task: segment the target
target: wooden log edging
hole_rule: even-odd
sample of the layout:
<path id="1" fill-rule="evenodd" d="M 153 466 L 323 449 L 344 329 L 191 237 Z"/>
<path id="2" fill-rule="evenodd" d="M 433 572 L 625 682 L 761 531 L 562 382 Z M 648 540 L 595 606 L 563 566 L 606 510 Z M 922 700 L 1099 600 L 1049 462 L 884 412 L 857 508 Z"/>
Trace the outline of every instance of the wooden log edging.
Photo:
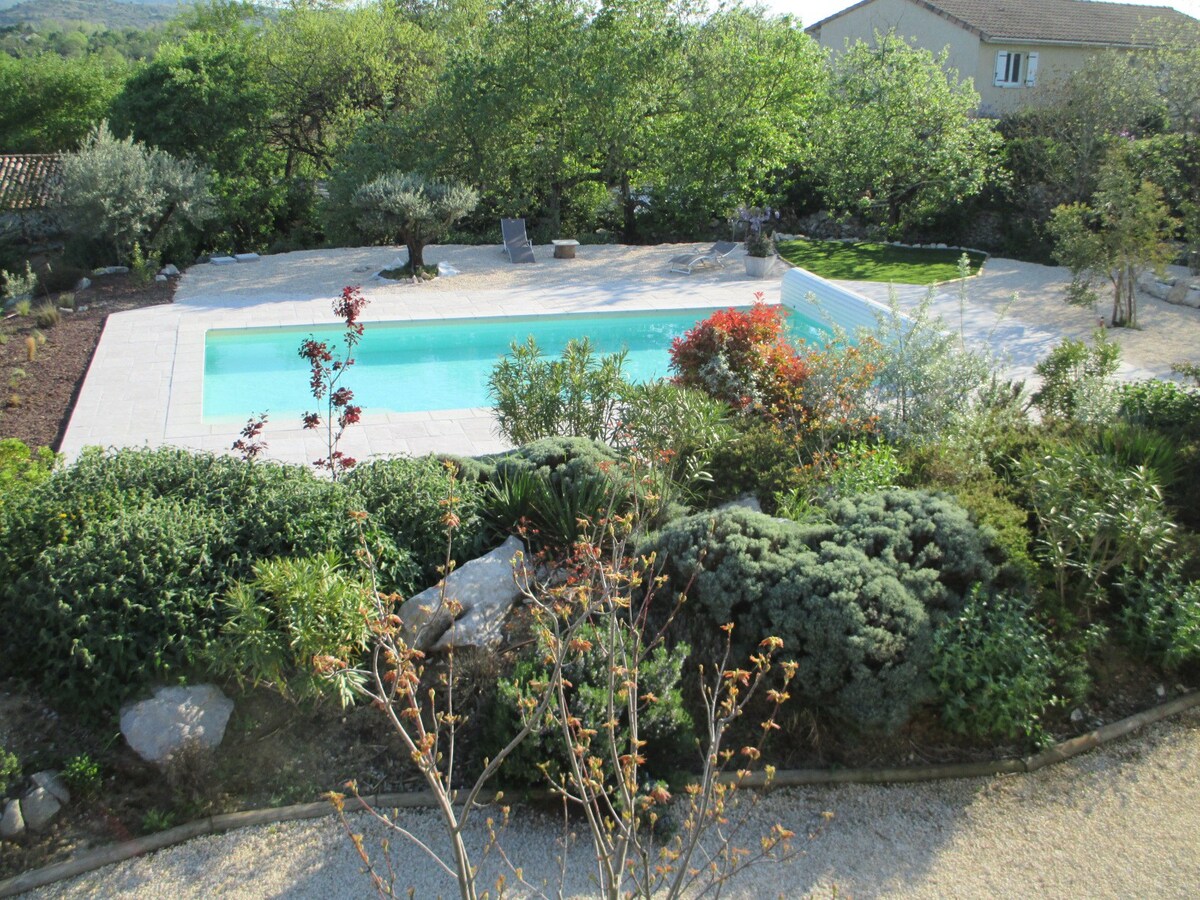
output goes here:
<path id="1" fill-rule="evenodd" d="M 742 786 L 776 788 L 820 785 L 906 783 L 1030 773 L 1067 760 L 1200 705 L 1200 690 L 1067 740 L 1031 756 L 975 762 L 905 767 L 832 770 L 824 769 L 777 770 L 769 784 L 763 772 L 753 772 L 741 781 Z M 319 818 L 334 813 L 329 800 L 311 803 L 214 815 L 150 835 L 84 853 L 80 856 L 20 874 L 0 881 L 0 898 L 9 897 L 193 839 L 240 828 Z M 367 803 L 376 808 L 426 808 L 436 805 L 431 792 L 409 792 L 374 795 L 358 800 L 347 796 L 346 807 L 350 812 L 355 803 Z"/>

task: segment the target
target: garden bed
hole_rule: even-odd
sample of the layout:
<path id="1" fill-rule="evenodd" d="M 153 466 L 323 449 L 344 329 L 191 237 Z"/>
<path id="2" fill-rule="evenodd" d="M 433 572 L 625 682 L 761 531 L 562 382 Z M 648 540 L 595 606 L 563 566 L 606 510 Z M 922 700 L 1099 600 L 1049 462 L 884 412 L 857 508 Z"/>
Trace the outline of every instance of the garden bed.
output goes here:
<path id="1" fill-rule="evenodd" d="M 17 438 L 32 447 L 58 447 L 66 430 L 72 408 L 109 314 L 115 312 L 170 303 L 175 287 L 174 281 L 139 284 L 127 275 L 96 276 L 91 287 L 74 294 L 76 312 L 60 312 L 59 324 L 39 330 L 32 316 L 9 319 L 1 323 L 9 340 L 0 347 L 0 438 Z M 26 340 L 36 330 L 45 335 L 45 343 L 38 346 L 34 361 L 29 361 Z M 53 295 L 50 302 L 58 303 L 60 295 Z"/>

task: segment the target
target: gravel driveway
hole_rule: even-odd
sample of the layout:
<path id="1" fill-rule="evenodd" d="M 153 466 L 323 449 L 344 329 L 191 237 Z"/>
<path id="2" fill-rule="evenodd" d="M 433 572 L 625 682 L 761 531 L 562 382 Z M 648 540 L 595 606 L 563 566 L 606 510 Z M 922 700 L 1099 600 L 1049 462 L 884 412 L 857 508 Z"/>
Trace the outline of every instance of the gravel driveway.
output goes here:
<path id="1" fill-rule="evenodd" d="M 803 844 L 805 853 L 783 865 L 768 864 L 749 871 L 724 896 L 751 898 L 780 897 L 1195 897 L 1200 890 L 1200 711 L 1194 711 L 1064 764 L 1029 775 L 898 786 L 849 786 L 780 791 L 767 797 L 754 814 L 765 824 L 778 821 L 802 834 L 816 826 L 818 834 Z M 358 898 L 373 894 L 359 860 L 335 818 L 256 828 L 202 839 L 110 867 L 35 893 L 36 897 L 173 898 Z M 529 879 L 557 884 L 556 842 L 560 833 L 553 820 L 520 810 L 502 840 L 511 857 L 525 866 Z M 412 885 L 416 898 L 457 895 L 454 883 L 398 837 L 393 857 L 400 885 Z M 589 896 L 587 853 L 577 845 L 568 859 L 567 895 Z M 407 815 L 404 823 L 420 834 L 437 836 L 430 815 Z M 354 827 L 366 831 L 366 845 L 379 855 L 379 835 L 361 818 Z M 822 825 L 824 810 L 834 815 Z"/>

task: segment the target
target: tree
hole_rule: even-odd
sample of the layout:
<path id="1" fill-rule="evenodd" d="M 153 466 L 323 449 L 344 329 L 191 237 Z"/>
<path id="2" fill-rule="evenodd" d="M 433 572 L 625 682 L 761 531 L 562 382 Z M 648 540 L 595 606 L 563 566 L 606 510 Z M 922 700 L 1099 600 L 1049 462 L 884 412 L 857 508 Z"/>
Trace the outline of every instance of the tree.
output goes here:
<path id="1" fill-rule="evenodd" d="M 1093 284 L 1098 278 L 1105 278 L 1112 284 L 1114 299 L 1111 325 L 1136 327 L 1137 280 L 1143 271 L 1163 265 L 1173 257 L 1175 250 L 1168 241 L 1179 223 L 1170 216 L 1160 188 L 1148 181 L 1139 179 L 1131 166 L 1129 148 L 1118 145 L 1110 154 L 1100 172 L 1098 188 L 1090 204 L 1076 203 L 1056 207 L 1048 226 L 1055 243 L 1055 253 L 1060 262 L 1070 268 L 1073 278 L 1068 294 L 1068 302 L 1090 305 L 1097 299 Z"/>
<path id="2" fill-rule="evenodd" d="M 108 113 L 110 103 L 119 90 L 127 70 L 123 61 L 112 62 L 88 56 L 67 59 L 48 52 L 18 60 L 0 52 L 0 152 L 50 153 L 74 149 Z"/>
<path id="3" fill-rule="evenodd" d="M 262 72 L 261 61 L 253 49 L 254 35 L 240 24 L 232 23 L 221 32 L 202 31 L 189 34 L 181 43 L 163 46 L 155 58 L 130 79 L 114 102 L 111 126 L 116 134 L 125 135 L 179 157 L 189 157 L 209 168 L 221 214 L 211 225 L 205 243 L 207 247 L 224 246 L 261 249 L 276 231 L 276 220 L 282 216 L 288 193 L 283 179 L 284 155 L 267 144 L 271 97 Z"/>
<path id="4" fill-rule="evenodd" d="M 77 152 L 65 155 L 62 165 L 63 178 L 58 205 L 69 231 L 79 240 L 95 242 L 99 251 L 123 261 L 130 259 L 135 242 L 144 248 L 162 248 L 183 225 L 199 225 L 212 213 L 206 175 L 190 163 L 127 138 L 115 138 L 105 123 L 101 123 Z"/>
<path id="5" fill-rule="evenodd" d="M 432 180 L 415 173 L 391 173 L 379 177 L 359 189 L 354 196 L 354 205 L 360 210 L 363 230 L 383 241 L 397 240 L 408 248 L 409 266 L 415 277 L 424 266 L 423 248 L 446 232 L 453 223 L 474 209 L 479 200 L 476 190 L 457 182 Z"/>
<path id="6" fill-rule="evenodd" d="M 928 50 L 913 48 L 893 32 L 876 34 L 873 45 L 859 41 L 833 60 L 823 113 L 817 125 L 817 168 L 827 201 L 836 209 L 854 211 L 899 233 L 929 216 L 979 193 L 995 172 L 999 139 L 991 122 L 973 116 L 980 100 L 970 81 L 960 81 L 956 72 L 945 70 L 946 53 L 936 58 Z"/>

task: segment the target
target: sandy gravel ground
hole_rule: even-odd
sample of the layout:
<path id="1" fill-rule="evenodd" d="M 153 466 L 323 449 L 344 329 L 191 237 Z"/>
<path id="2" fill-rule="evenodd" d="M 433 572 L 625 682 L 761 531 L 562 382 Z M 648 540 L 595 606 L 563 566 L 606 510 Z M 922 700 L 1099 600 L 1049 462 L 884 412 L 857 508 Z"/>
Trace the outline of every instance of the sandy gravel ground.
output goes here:
<path id="1" fill-rule="evenodd" d="M 724 896 L 746 898 L 793 897 L 1026 897 L 1071 898 L 1194 897 L 1200 889 L 1200 712 L 1193 711 L 1172 722 L 1155 725 L 1142 734 L 1033 775 L 894 786 L 857 786 L 781 791 L 769 796 L 753 813 L 758 829 L 778 821 L 803 834 L 815 829 L 815 836 L 800 843 L 804 853 L 782 865 L 767 864 L 746 872 Z M 263 827 L 197 840 L 38 891 L 37 897 L 172 898 L 357 898 L 373 894 L 361 864 L 335 818 Z M 557 885 L 559 829 L 551 820 L 520 810 L 502 840 L 512 859 L 525 866 L 528 879 Z M 398 887 L 411 885 L 417 898 L 456 895 L 454 883 L 398 837 L 392 843 Z M 591 896 L 586 850 L 576 845 L 568 858 L 567 895 Z M 429 814 L 407 814 L 404 824 L 432 840 L 437 837 Z M 359 819 L 353 826 L 366 832 L 366 846 L 379 857 L 379 832 Z"/>

